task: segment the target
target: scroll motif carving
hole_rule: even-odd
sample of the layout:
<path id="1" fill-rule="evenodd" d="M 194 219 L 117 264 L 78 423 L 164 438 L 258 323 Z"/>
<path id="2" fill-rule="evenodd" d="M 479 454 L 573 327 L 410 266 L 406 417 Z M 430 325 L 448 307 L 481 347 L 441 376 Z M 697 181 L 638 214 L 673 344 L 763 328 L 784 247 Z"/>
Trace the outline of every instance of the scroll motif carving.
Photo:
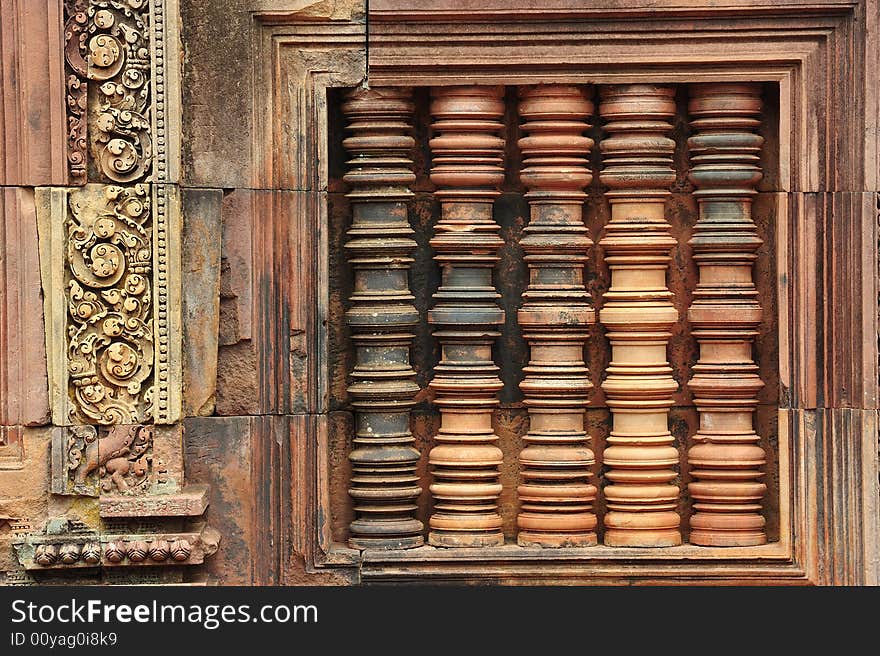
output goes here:
<path id="1" fill-rule="evenodd" d="M 674 88 L 644 84 L 609 86 L 601 89 L 600 113 L 609 136 L 599 144 L 605 162 L 599 178 L 610 189 L 606 194 L 611 206 L 611 217 L 601 241 L 612 280 L 599 319 L 607 327 L 612 353 L 603 387 L 614 420 L 603 457 L 609 483 L 604 489 L 607 502 L 605 543 L 611 546 L 671 546 L 681 544 L 680 519 L 676 511 L 680 490 L 675 482 L 679 455 L 668 427 L 668 412 L 673 404 L 672 394 L 677 388 L 666 353 L 671 328 L 678 317 L 665 281 L 671 248 L 675 245 L 663 212 L 675 174 L 672 165 L 675 142 L 669 137 L 675 112 Z"/>
<path id="2" fill-rule="evenodd" d="M 591 508 L 598 489 L 590 482 L 595 459 L 584 428 L 584 412 L 592 386 L 583 353 L 590 325 L 596 318 L 584 281 L 584 267 L 591 244 L 582 216 L 585 189 L 592 179 L 588 158 L 593 141 L 584 135 L 594 106 L 580 86 L 544 85 L 522 89 L 519 110 L 526 136 L 518 141 L 523 155 L 522 183 L 526 186 L 531 218 L 521 242 L 531 277 L 517 318 L 530 347 L 530 361 L 524 369 L 526 376 L 521 385 L 531 422 L 520 457 L 522 481 L 518 489 L 520 505 L 518 544 L 550 547 L 595 545 L 597 541 L 596 532 L 597 519 Z"/>
<path id="3" fill-rule="evenodd" d="M 415 144 L 409 123 L 414 107 L 408 89 L 372 89 L 352 91 L 343 106 L 351 135 L 342 143 L 352 156 L 344 179 L 351 189 L 348 195 L 353 207 L 353 219 L 346 248 L 354 274 L 354 290 L 346 320 L 352 331 L 356 361 L 348 389 L 356 415 L 356 432 L 350 457 L 353 471 L 350 494 L 354 500 L 357 517 L 351 524 L 350 544 L 356 548 L 405 548 L 423 545 L 423 524 L 414 517 L 421 488 L 415 471 L 420 456 L 410 429 L 410 412 L 419 389 L 410 361 L 412 330 L 419 319 L 408 279 L 411 255 L 416 246 L 407 217 L 407 201 L 413 195 L 409 188 L 415 180 L 410 154 Z"/>
<path id="4" fill-rule="evenodd" d="M 749 84 L 703 84 L 690 86 L 689 113 L 694 134 L 688 141 L 692 166 L 688 176 L 695 185 L 700 214 L 691 242 L 700 277 L 688 315 L 701 351 L 689 382 L 700 417 L 700 427 L 687 454 L 693 480 L 688 487 L 694 503 L 689 542 L 710 546 L 743 546 L 763 544 L 767 541 L 760 504 L 767 487 L 761 480 L 766 457 L 753 426 L 753 413 L 758 404 L 757 395 L 763 385 L 751 352 L 763 314 L 751 271 L 761 242 L 751 215 L 752 197 L 761 178 L 760 155 L 763 138 L 756 133 L 761 109 L 760 88 Z"/>
<path id="5" fill-rule="evenodd" d="M 442 215 L 430 242 L 441 269 L 442 280 L 427 318 L 441 344 L 442 355 L 430 385 L 441 414 L 441 426 L 429 458 L 435 480 L 430 487 L 435 502 L 430 521 L 429 544 L 450 547 L 483 547 L 503 544 L 502 519 L 498 511 L 498 499 L 502 489 L 499 470 L 503 457 L 491 424 L 493 411 L 499 404 L 497 394 L 503 387 L 491 352 L 505 313 L 498 305 L 492 274 L 502 242 L 498 235 L 499 227 L 493 218 L 493 203 L 504 176 L 503 159 L 502 118 L 504 114 L 503 87 L 464 86 L 432 89 L 431 110 L 435 136 L 429 141 L 434 163 L 429 177 L 439 189 L 434 193 L 441 204 Z"/>
<path id="6" fill-rule="evenodd" d="M 72 183 L 79 185 L 86 183 L 87 123 L 86 113 L 88 101 L 87 64 L 83 56 L 84 50 L 83 46 L 88 20 L 87 14 L 88 0 L 64 0 L 65 22 L 66 97 L 68 132 L 68 150 L 67 154 L 70 179 Z"/>
<path id="7" fill-rule="evenodd" d="M 70 0 L 66 3 L 65 48 L 66 61 L 70 71 L 67 80 L 69 162 L 72 180 L 84 184 L 86 175 L 86 142 L 99 176 L 109 182 L 125 183 L 143 180 L 152 167 L 153 147 L 150 131 L 150 60 L 149 9 L 145 0 Z"/>
<path id="8" fill-rule="evenodd" d="M 67 329 L 70 393 L 73 403 L 70 418 L 82 423 L 113 424 L 136 424 L 152 417 L 153 334 L 150 291 L 152 251 L 150 219 L 150 199 L 147 185 L 137 185 L 127 188 L 109 186 L 94 190 L 73 191 L 69 198 L 69 213 L 65 226 L 67 235 L 66 264 L 69 320 Z"/>

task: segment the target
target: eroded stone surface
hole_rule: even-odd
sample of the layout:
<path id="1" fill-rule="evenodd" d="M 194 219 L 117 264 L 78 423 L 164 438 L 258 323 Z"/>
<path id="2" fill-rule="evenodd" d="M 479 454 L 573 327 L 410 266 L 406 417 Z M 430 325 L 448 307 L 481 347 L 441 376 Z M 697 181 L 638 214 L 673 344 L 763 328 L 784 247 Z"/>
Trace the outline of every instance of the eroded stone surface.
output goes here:
<path id="1" fill-rule="evenodd" d="M 214 409 L 217 372 L 218 331 L 220 309 L 221 221 L 220 206 L 223 192 L 216 190 L 197 190 L 187 189 L 183 193 L 182 277 L 183 377 L 183 411 L 185 416 L 203 416 L 212 414 Z"/>
<path id="2" fill-rule="evenodd" d="M 61 2 L 13 0 L 3 4 L 3 20 L 0 32 L 0 49 L 3 53 L 3 65 L 0 71 L 0 138 L 0 186 L 64 185 L 68 183 L 67 139 L 68 125 L 65 117 L 63 20 Z"/>
<path id="3" fill-rule="evenodd" d="M 0 426 L 40 425 L 49 422 L 48 379 L 46 359 L 46 344 L 43 318 L 39 252 L 37 246 L 36 208 L 33 189 L 8 187 L 0 189 L 0 285 L 5 299 L 0 304 Z"/>
<path id="4" fill-rule="evenodd" d="M 15 573 L 22 570 L 14 554 L 12 542 L 20 536 L 35 531 L 41 530 L 45 521 L 49 504 L 50 458 L 50 449 L 52 429 L 41 426 L 41 428 L 21 428 L 22 452 L 23 456 L 20 467 L 13 469 L 0 469 L 0 573 L 4 572 L 11 573 L 16 578 Z M 4 580 L 0 575 L 0 586 Z"/>

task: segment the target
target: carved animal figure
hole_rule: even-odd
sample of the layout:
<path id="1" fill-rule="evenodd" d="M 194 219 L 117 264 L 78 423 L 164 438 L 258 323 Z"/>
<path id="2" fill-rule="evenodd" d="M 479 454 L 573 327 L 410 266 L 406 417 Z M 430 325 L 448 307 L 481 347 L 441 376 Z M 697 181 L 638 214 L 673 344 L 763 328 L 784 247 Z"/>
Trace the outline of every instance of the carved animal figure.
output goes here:
<path id="1" fill-rule="evenodd" d="M 125 491 L 129 487 L 124 477 L 131 473 L 140 478 L 147 473 L 147 449 L 152 440 L 152 428 L 148 426 L 112 426 L 106 436 L 99 438 L 93 427 L 82 427 L 89 430 L 82 430 L 76 435 L 84 440 L 81 452 L 73 455 L 71 468 L 75 468 L 74 479 L 74 488 L 86 488 L 86 479 L 94 470 L 103 469 L 98 473 L 103 477 L 108 474 L 113 484 L 103 481 L 102 486 L 107 492 L 114 485 L 120 491 Z"/>
<path id="2" fill-rule="evenodd" d="M 110 459 L 104 465 L 104 469 L 111 479 L 113 484 L 118 490 L 122 492 L 126 491 L 129 487 L 125 479 L 126 475 L 133 474 L 135 478 L 139 479 L 146 475 L 148 466 L 147 462 L 147 458 L 145 454 L 133 459 L 129 459 L 134 454 L 127 454 L 126 456 Z M 109 491 L 110 485 L 106 481 L 101 484 L 105 491 Z"/>

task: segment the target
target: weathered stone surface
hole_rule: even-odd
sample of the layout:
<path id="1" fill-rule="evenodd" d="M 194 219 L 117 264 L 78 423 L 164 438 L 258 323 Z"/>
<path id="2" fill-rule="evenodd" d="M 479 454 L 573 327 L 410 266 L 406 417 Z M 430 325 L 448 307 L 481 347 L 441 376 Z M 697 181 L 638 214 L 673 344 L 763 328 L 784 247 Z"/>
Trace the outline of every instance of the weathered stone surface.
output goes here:
<path id="1" fill-rule="evenodd" d="M 46 424 L 49 419 L 48 380 L 46 357 L 46 344 L 43 320 L 39 254 L 37 246 L 36 212 L 33 189 L 7 187 L 0 189 L 0 288 L 2 295 L 0 302 L 0 426 Z"/>
<path id="2" fill-rule="evenodd" d="M 221 226 L 222 191 L 186 189 L 182 193 L 183 226 L 182 249 L 182 276 L 183 380 L 183 412 L 185 416 L 206 416 L 214 413 L 220 304 Z"/>
<path id="3" fill-rule="evenodd" d="M 206 563 L 205 569 L 210 581 L 223 585 L 331 585 L 351 582 L 351 571 L 330 569 L 317 573 L 309 567 L 308 545 L 313 543 L 315 526 L 323 518 L 307 515 L 309 491 L 309 471 L 301 454 L 310 448 L 315 435 L 304 428 L 314 418 L 275 417 L 234 417 L 190 418 L 185 421 L 187 478 L 192 483 L 208 483 L 210 504 L 205 514 L 206 521 L 223 535 L 222 549 Z"/>
<path id="4" fill-rule="evenodd" d="M 206 567 L 212 579 L 220 585 L 250 584 L 260 577 L 255 565 L 257 557 L 256 551 L 259 533 L 269 528 L 255 523 L 257 510 L 254 489 L 258 482 L 253 479 L 251 463 L 256 446 L 252 440 L 249 417 L 230 418 L 189 418 L 185 420 L 186 450 L 186 465 L 189 481 L 209 484 L 210 490 L 210 505 L 204 517 L 224 535 L 224 547 Z"/>
<path id="5" fill-rule="evenodd" d="M 257 357 L 250 340 L 224 347 L 219 350 L 215 415 L 222 416 L 255 415 L 260 413 L 259 397 L 254 393 L 258 386 L 257 374 Z"/>
<path id="6" fill-rule="evenodd" d="M 40 529 L 45 521 L 49 501 L 50 459 L 51 428 L 19 428 L 23 457 L 20 467 L 11 470 L 0 468 L 0 572 L 15 572 L 21 569 L 14 555 L 11 542 L 19 535 Z M 4 580 L 0 575 L 0 586 Z"/>
<path id="7" fill-rule="evenodd" d="M 220 266 L 217 370 L 216 375 L 216 414 L 233 416 L 259 413 L 257 362 L 252 330 L 254 310 L 253 303 L 255 266 L 253 248 L 255 223 L 252 205 L 254 193 L 247 191 L 239 190 L 225 195 L 222 200 L 222 240 Z"/>
<path id="8" fill-rule="evenodd" d="M 0 52 L 4 53 L 0 78 L 0 185 L 62 185 L 68 183 L 67 164 L 67 124 L 65 116 L 64 54 L 62 2 L 53 0 L 4 0 L 0 20 Z"/>
<path id="9" fill-rule="evenodd" d="M 155 470 L 155 486 L 151 492 L 158 494 L 177 493 L 185 486 L 184 453 L 184 426 L 182 422 L 167 426 L 156 425 L 154 432 L 153 457 L 153 466 Z"/>
<path id="10" fill-rule="evenodd" d="M 223 241 L 221 253 L 219 348 L 217 365 L 216 414 L 226 416 L 315 412 L 326 402 L 324 373 L 318 365 L 322 337 L 311 328 L 324 322 L 327 311 L 326 297 L 318 292 L 318 279 L 326 274 L 326 262 L 315 261 L 312 254 L 323 251 L 326 234 L 322 229 L 326 207 L 326 194 L 314 192 L 236 190 L 223 201 Z"/>
<path id="11" fill-rule="evenodd" d="M 5 469 L 20 469 L 23 465 L 24 455 L 22 435 L 23 427 L 19 426 L 4 426 L 0 425 L 0 470 Z"/>
<path id="12" fill-rule="evenodd" d="M 182 35 L 186 53 L 183 69 L 183 127 L 182 180 L 186 186 L 234 188 L 266 187 L 257 181 L 263 173 L 256 162 L 272 154 L 252 150 L 254 135 L 262 121 L 274 120 L 270 113 L 262 115 L 263 93 L 267 90 L 253 75 L 265 62 L 254 60 L 260 51 L 252 46 L 260 40 L 264 26 L 274 22 L 312 22 L 316 31 L 330 21 L 343 25 L 353 22 L 364 25 L 364 0 L 231 0 L 221 3 L 211 0 L 180 0 Z M 280 184 L 277 188 L 300 189 L 288 181 Z M 257 123 L 252 119 L 255 106 L 261 113 Z M 294 128 L 319 127 L 288 125 Z M 278 148 L 290 147 L 279 143 Z"/>
<path id="13" fill-rule="evenodd" d="M 221 209 L 222 216 L 219 345 L 225 346 L 252 339 L 253 268 L 252 263 L 253 233 L 252 235 L 251 194 L 245 191 L 240 190 L 223 194 Z"/>

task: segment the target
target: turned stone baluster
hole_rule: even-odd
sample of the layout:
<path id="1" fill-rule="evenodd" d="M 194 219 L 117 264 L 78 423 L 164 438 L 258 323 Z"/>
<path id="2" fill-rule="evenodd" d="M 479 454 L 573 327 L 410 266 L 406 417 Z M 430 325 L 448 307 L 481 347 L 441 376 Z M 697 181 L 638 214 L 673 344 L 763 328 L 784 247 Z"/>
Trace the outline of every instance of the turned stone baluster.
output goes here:
<path id="1" fill-rule="evenodd" d="M 518 141 L 524 158 L 521 179 L 528 192 L 525 196 L 530 205 L 530 220 L 521 243 L 529 270 L 529 285 L 523 296 L 524 305 L 518 312 L 518 320 L 530 348 L 530 359 L 521 386 L 531 422 L 520 457 L 522 482 L 517 489 L 522 506 L 517 519 L 519 545 L 551 547 L 596 545 L 596 518 L 591 508 L 598 489 L 589 482 L 594 458 L 583 423 L 591 385 L 583 353 L 590 325 L 595 321 L 591 300 L 584 284 L 584 267 L 591 244 L 582 217 L 585 189 L 592 179 L 588 158 L 593 141 L 584 135 L 594 106 L 580 86 L 544 85 L 520 90 L 519 112 L 525 137 Z"/>
<path id="2" fill-rule="evenodd" d="M 674 142 L 669 138 L 675 113 L 674 88 L 644 84 L 611 86 L 601 89 L 600 113 L 609 136 L 599 143 L 605 164 L 599 176 L 611 206 L 611 219 L 600 242 L 605 251 L 605 259 L 611 271 L 611 285 L 599 315 L 611 343 L 612 355 L 603 386 L 614 422 L 603 457 L 608 483 L 604 489 L 607 503 L 604 543 L 613 546 L 661 547 L 681 544 L 680 519 L 676 511 L 680 491 L 676 483 L 678 455 L 667 421 L 677 385 L 666 355 L 671 326 L 679 319 L 666 284 L 666 272 L 674 242 L 664 215 L 664 205 L 675 177 L 672 165 Z"/>
<path id="3" fill-rule="evenodd" d="M 350 187 L 353 220 L 345 247 L 354 273 L 354 289 L 345 319 L 351 330 L 356 358 L 348 391 L 356 416 L 356 432 L 351 453 L 352 473 L 350 492 L 357 518 L 350 524 L 350 545 L 355 548 L 408 548 L 423 545 L 423 523 L 415 518 L 417 496 L 421 493 L 416 468 L 419 458 L 410 429 L 410 412 L 419 389 L 410 363 L 411 331 L 420 319 L 408 283 L 411 254 L 417 245 L 407 218 L 407 201 L 413 196 L 409 188 L 415 179 L 411 154 L 415 144 L 409 125 L 414 108 L 409 89 L 375 89 L 350 91 L 343 106 L 351 135 L 342 142 L 351 157 L 344 180 Z"/>
<path id="4" fill-rule="evenodd" d="M 766 491 L 762 470 L 766 459 L 753 426 L 753 413 L 758 404 L 757 395 L 763 385 L 752 357 L 752 348 L 762 314 L 751 271 L 761 242 L 751 215 L 751 203 L 762 174 L 759 164 L 763 138 L 757 134 L 761 109 L 760 88 L 753 84 L 699 84 L 690 86 L 689 114 L 694 135 L 688 141 L 692 167 L 689 173 L 699 205 L 699 216 L 691 242 L 700 277 L 688 315 L 701 353 L 689 382 L 700 417 L 700 427 L 687 454 L 693 480 L 688 487 L 695 509 L 690 521 L 690 543 L 711 546 L 743 546 L 766 544 L 765 521 L 761 514 L 761 500 Z"/>
<path id="5" fill-rule="evenodd" d="M 428 317 L 441 346 L 441 358 L 430 385 L 441 413 L 441 426 L 429 458 L 435 480 L 430 488 L 434 501 L 429 537 L 430 545 L 450 547 L 479 547 L 503 544 L 502 521 L 498 508 L 502 454 L 492 427 L 492 414 L 498 403 L 497 393 L 502 387 L 491 349 L 505 315 L 496 302 L 499 296 L 493 285 L 492 274 L 502 242 L 498 235 L 499 227 L 493 220 L 493 203 L 503 178 L 503 139 L 499 137 L 504 112 L 503 87 L 466 86 L 432 89 L 433 137 L 430 141 L 433 163 L 430 174 L 441 208 L 441 217 L 430 242 L 441 269 L 441 283 Z"/>

